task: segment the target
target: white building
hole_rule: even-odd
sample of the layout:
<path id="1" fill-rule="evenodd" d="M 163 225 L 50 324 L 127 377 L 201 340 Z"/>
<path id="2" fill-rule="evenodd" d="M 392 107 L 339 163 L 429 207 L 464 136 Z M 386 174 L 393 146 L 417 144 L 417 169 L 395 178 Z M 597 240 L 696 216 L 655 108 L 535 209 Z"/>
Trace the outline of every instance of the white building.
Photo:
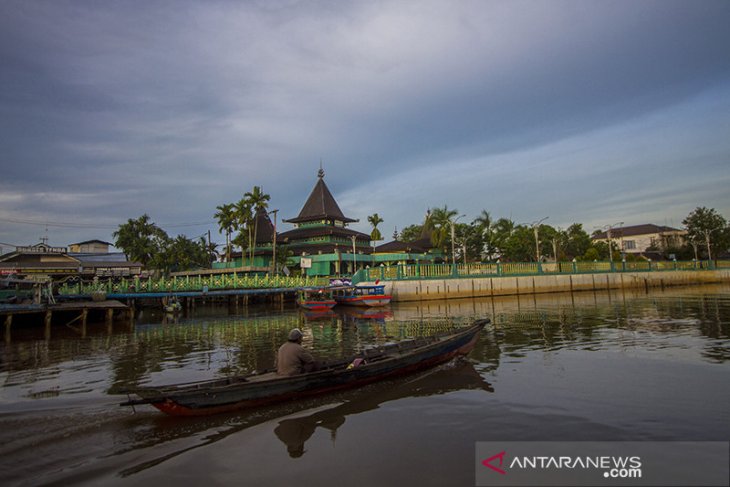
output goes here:
<path id="1" fill-rule="evenodd" d="M 610 239 L 615 248 L 624 253 L 629 254 L 640 254 L 645 253 L 651 249 L 656 249 L 663 252 L 669 248 L 674 248 L 681 247 L 684 243 L 686 231 L 666 226 L 660 226 L 652 224 L 643 224 L 631 226 L 612 228 L 610 231 Z M 609 237 L 608 232 L 604 231 L 593 236 L 592 240 L 608 243 Z"/>

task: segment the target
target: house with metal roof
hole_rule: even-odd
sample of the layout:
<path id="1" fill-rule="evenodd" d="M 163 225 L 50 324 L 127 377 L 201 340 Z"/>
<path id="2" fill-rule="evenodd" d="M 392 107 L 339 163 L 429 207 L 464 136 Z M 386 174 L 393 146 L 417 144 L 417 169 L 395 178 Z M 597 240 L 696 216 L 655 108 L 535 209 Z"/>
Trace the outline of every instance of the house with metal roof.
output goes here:
<path id="1" fill-rule="evenodd" d="M 0 257 L 0 275 L 16 275 L 20 277 L 49 277 L 78 276 L 87 278 L 97 276 L 128 276 L 141 274 L 142 263 L 128 261 L 123 253 L 69 253 L 67 247 L 52 247 L 44 243 L 39 243 L 33 246 L 19 247 L 13 252 L 5 254 Z"/>
<path id="2" fill-rule="evenodd" d="M 109 253 L 109 247 L 113 247 L 113 243 L 108 242 L 95 239 L 76 243 L 69 244 L 68 251 L 72 253 Z"/>
<path id="3" fill-rule="evenodd" d="M 669 249 L 681 247 L 685 242 L 686 230 L 677 229 L 667 226 L 661 226 L 653 224 L 643 224 L 639 225 L 611 228 L 609 235 L 609 230 L 597 233 L 592 236 L 592 240 L 608 243 L 610 238 L 611 243 L 623 253 L 628 254 L 646 254 L 650 252 L 658 250 L 663 252 Z"/>

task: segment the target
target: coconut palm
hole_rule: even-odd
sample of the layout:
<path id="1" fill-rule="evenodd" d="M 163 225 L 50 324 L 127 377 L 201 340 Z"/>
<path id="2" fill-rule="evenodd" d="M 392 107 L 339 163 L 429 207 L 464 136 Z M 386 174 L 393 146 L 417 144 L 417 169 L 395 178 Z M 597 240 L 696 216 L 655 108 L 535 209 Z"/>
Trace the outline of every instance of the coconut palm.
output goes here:
<path id="1" fill-rule="evenodd" d="M 447 204 L 442 208 L 435 208 L 429 217 L 433 225 L 432 242 L 435 247 L 441 249 L 446 253 L 446 242 L 450 235 L 453 218 L 458 214 L 458 210 L 449 210 Z"/>
<path id="2" fill-rule="evenodd" d="M 251 248 L 252 227 L 251 223 L 253 218 L 251 205 L 248 199 L 244 197 L 235 204 L 236 229 L 240 229 L 238 236 L 233 241 L 241 248 L 242 254 L 245 247 Z"/>
<path id="3" fill-rule="evenodd" d="M 233 204 L 224 204 L 216 207 L 217 211 L 214 216 L 218 222 L 219 228 L 219 232 L 225 232 L 226 238 L 225 261 L 230 262 L 231 246 L 231 234 L 235 228 L 236 220 L 236 206 Z"/>
<path id="4" fill-rule="evenodd" d="M 485 210 L 482 210 L 479 216 L 475 219 L 473 223 L 477 228 L 482 239 L 482 251 L 486 257 L 486 258 L 491 259 L 495 250 L 492 235 L 493 237 L 494 222 L 489 212 Z"/>

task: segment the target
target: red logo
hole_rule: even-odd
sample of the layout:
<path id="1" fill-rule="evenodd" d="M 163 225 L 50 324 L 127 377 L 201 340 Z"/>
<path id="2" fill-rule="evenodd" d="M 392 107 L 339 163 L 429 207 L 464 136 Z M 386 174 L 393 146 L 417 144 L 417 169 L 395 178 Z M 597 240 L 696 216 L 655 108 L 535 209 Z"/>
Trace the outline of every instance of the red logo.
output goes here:
<path id="1" fill-rule="evenodd" d="M 507 452 L 503 451 L 487 459 L 482 461 L 482 464 L 500 474 L 505 475 L 506 471 L 502 469 L 491 464 L 492 461 L 499 459 L 499 466 L 501 467 L 503 464 L 504 457 Z"/>

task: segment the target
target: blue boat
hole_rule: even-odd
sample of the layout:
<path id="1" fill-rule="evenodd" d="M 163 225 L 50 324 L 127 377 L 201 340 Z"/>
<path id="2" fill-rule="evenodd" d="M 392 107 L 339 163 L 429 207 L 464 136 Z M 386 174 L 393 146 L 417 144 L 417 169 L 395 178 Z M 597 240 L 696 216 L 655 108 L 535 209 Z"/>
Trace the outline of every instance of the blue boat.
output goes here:
<path id="1" fill-rule="evenodd" d="M 391 295 L 385 294 L 385 285 L 368 285 L 364 286 L 360 286 L 344 287 L 340 289 L 334 289 L 333 296 L 337 304 L 356 306 L 374 307 L 377 306 L 384 306 L 390 303 L 391 299 Z"/>

